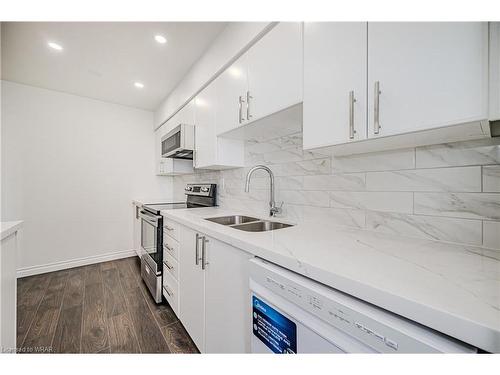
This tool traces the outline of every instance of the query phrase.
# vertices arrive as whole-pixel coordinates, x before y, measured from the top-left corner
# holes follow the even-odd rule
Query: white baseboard
[[[136,255],[135,250],[126,250],[106,254],[75,259],[51,263],[43,265],[32,266],[18,269],[17,272],[17,278],[40,274],[87,265],[108,261],[130,257]]]

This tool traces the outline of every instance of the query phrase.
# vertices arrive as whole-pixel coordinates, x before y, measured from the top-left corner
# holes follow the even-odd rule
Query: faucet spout
[[[250,192],[250,180],[253,173],[258,170],[263,170],[269,173],[270,181],[270,199],[269,203],[270,209],[270,216],[274,216],[282,212],[281,208],[276,206],[275,201],[274,175],[270,168],[266,166],[262,165],[257,165],[250,169],[246,177],[245,188],[245,192]]]

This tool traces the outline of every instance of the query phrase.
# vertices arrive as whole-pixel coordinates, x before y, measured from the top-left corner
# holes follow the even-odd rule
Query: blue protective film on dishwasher
[[[282,314],[277,311],[255,296],[252,296],[253,309],[252,313],[253,321],[253,334],[270,349],[275,353],[297,353],[297,328],[295,323]]]

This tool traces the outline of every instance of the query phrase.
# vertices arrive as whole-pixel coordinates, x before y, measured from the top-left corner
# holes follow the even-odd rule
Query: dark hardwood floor
[[[197,349],[187,333],[167,303],[156,305],[141,279],[138,257],[123,259],[17,279],[17,344],[19,353],[198,353]]]

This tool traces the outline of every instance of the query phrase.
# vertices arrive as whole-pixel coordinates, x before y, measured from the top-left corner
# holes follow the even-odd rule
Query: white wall
[[[264,22],[235,22],[229,24],[221,33],[198,61],[193,66],[172,92],[166,98],[155,112],[155,118],[154,122],[155,128],[157,128],[202,89],[207,84],[226,68],[234,59],[240,55],[273,27],[276,23]]]
[[[161,198],[170,196],[172,181],[170,177],[155,177],[153,133],[151,129],[153,121],[153,113],[128,107],[14,83],[3,81],[2,90],[2,203],[1,212],[2,220],[25,220],[23,246],[18,265],[22,269],[89,257],[98,257],[103,255],[132,249],[132,199],[141,197]]]

